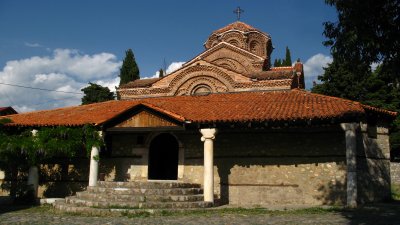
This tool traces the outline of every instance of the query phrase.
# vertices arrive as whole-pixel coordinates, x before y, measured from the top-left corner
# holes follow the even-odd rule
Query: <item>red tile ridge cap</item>
[[[294,70],[294,67],[290,66],[287,66],[283,67],[272,67],[269,69],[275,71],[282,70]]]
[[[388,110],[375,107],[363,104],[360,103],[364,109],[375,111],[377,112],[386,114],[390,116],[395,117],[398,115],[398,112]]]
[[[162,108],[146,102],[142,102],[138,104],[141,105],[142,105],[155,110],[159,112],[167,115],[181,122],[182,122],[186,121],[185,117],[182,116],[173,112],[166,110]]]
[[[118,113],[117,113],[110,118],[108,118],[98,121],[95,123],[93,124],[96,126],[102,125],[104,123],[115,118],[116,118],[121,115],[127,111],[132,109],[133,108],[134,108],[141,104],[139,103],[134,101],[130,101],[132,102],[132,106],[129,107],[124,110],[123,110]],[[112,100],[115,101],[126,101],[124,100]],[[127,100],[126,102],[128,102]]]
[[[229,24],[223,27],[213,31],[212,34],[220,35],[226,32],[233,30],[244,32],[258,32],[264,35],[268,36],[266,33],[252,26],[241,21],[236,21],[234,22]]]

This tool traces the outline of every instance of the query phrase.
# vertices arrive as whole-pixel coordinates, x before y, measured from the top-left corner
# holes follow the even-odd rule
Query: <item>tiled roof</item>
[[[275,71],[292,71],[295,69],[291,66],[285,66],[283,67],[271,67],[270,70]]]
[[[126,84],[121,85],[120,88],[136,88],[151,87],[151,85],[161,79],[162,78],[149,78],[147,79],[140,79],[132,81]]]
[[[213,32],[213,34],[220,34],[225,32],[229,30],[237,30],[245,32],[256,31],[257,31],[261,33],[264,33],[259,30],[245,23],[240,21],[236,21],[236,22],[230,24]]]
[[[106,102],[98,103],[93,104],[61,108],[49,110],[36,111],[6,116],[5,117],[11,119],[15,125],[28,126],[48,126],[57,125],[74,126],[78,126],[86,124],[100,124],[116,116],[125,111],[133,106],[132,102],[124,101],[110,101]]]
[[[8,110],[9,109],[13,107],[0,107],[0,111]]]
[[[246,76],[252,78],[256,78],[260,80],[274,80],[287,79],[291,79],[293,75],[293,67],[292,70],[276,70],[262,71],[245,75]]]
[[[302,90],[294,89],[289,91],[269,92],[252,92],[232,93],[212,94],[205,96],[179,96],[141,99],[121,101],[110,101],[101,103],[34,112],[19,114],[8,116],[16,125],[22,126],[83,125],[88,123],[100,125],[109,120],[116,117],[122,113],[137,106],[142,105],[167,115],[181,122],[188,121],[195,123],[243,122],[273,122],[323,120],[331,122],[333,118],[335,121],[346,120],[360,121],[366,114],[366,110],[386,115],[390,117],[396,116],[396,113],[363,105],[360,103],[339,98],[310,93]]]
[[[2,115],[17,114],[18,112],[14,110],[11,106],[7,106],[9,107],[0,107],[0,116]]]

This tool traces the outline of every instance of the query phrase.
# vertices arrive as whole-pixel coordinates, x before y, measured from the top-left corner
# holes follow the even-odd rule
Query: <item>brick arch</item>
[[[211,92],[214,93],[222,92],[226,92],[229,90],[224,83],[217,79],[213,77],[207,76],[196,76],[187,80],[180,86],[178,88],[174,95],[191,95],[195,89],[196,89],[200,86],[205,86],[209,87]]]
[[[250,52],[251,52],[257,55],[262,55],[263,51],[261,50],[264,49],[259,42],[260,41],[255,40],[251,40],[249,44],[249,48]]]
[[[239,72],[240,73],[247,73],[249,72],[247,68],[249,68],[253,65],[252,64],[244,62],[245,66],[244,64],[235,59],[229,58],[219,58],[214,60],[211,62],[222,67],[228,69]]]
[[[267,49],[267,43],[270,39],[256,32],[252,32],[248,34],[248,44],[247,49],[251,52],[257,55],[265,57],[266,55],[267,57],[266,47]],[[252,47],[254,47],[254,45],[258,45],[256,53],[252,51]]]
[[[219,43],[217,35],[213,34],[214,35],[211,35],[208,39],[205,44],[206,49],[208,49],[214,46]]]
[[[241,33],[237,31],[232,31],[223,35],[220,39],[221,40],[234,45],[241,48],[245,48],[245,36]]]
[[[178,89],[185,88],[186,84],[187,86],[191,83],[195,83],[197,78],[198,79],[206,77],[211,80],[216,84],[220,84],[217,86],[223,86],[228,91],[233,90],[235,85],[235,81],[227,74],[219,69],[214,67],[202,65],[195,65],[197,66],[190,67],[184,70],[172,80],[169,86],[171,93],[178,94],[182,94],[182,91]]]

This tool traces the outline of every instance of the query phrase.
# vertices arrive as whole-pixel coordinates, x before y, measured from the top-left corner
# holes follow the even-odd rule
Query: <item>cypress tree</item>
[[[131,81],[133,81],[137,79],[140,79],[139,73],[139,69],[136,63],[134,55],[131,49],[129,49],[126,51],[126,55],[121,68],[119,78],[120,76],[120,85],[125,84]]]
[[[274,61],[274,65],[273,63],[274,67],[278,67],[278,62],[276,58]]]
[[[292,66],[292,63],[290,51],[287,45],[286,47],[286,51],[285,60],[283,60],[282,66]]]
[[[162,78],[164,75],[164,71],[165,70],[161,69],[159,71],[159,78]]]
[[[277,61],[277,66],[280,67],[282,66],[282,61],[283,60],[279,59]]]

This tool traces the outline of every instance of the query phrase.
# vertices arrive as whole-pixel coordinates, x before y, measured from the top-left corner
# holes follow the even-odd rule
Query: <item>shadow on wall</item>
[[[90,164],[88,158],[78,158],[74,159],[60,159],[52,161],[52,163],[46,164],[41,166],[40,175],[40,185],[43,185],[44,190],[43,193],[43,197],[64,197],[73,195],[79,191],[83,191],[88,186],[89,170]],[[105,166],[105,163],[101,163],[101,159],[99,165],[99,170],[107,174],[111,172],[112,168]]]
[[[306,130],[302,129],[274,130],[238,132],[233,132],[220,130],[214,143],[214,162],[218,175],[216,182],[220,180],[219,192],[221,196],[220,204],[240,204],[245,203],[253,205],[264,205],[273,204],[277,205],[290,204],[342,204],[344,198],[342,192],[345,181],[345,141],[343,132],[340,127],[336,126],[331,128],[323,128]],[[185,147],[185,165],[202,168],[203,162],[203,145],[196,134],[192,136],[186,135],[179,136]],[[189,181],[192,174],[185,169],[185,176]],[[193,175],[202,175],[198,171],[192,171]]]
[[[232,204],[232,195],[242,195],[239,193],[234,193],[233,188],[248,188],[249,191],[242,192],[248,196],[237,196],[234,198],[245,198],[250,201],[266,201],[262,204],[268,204],[272,203],[279,204],[308,204],[307,201],[318,202],[329,205],[344,205],[346,197],[346,187],[342,177],[335,180],[334,175],[328,183],[322,184],[326,179],[317,180],[318,176],[313,180],[314,172],[310,173],[310,171],[304,172],[304,176],[300,177],[302,168],[314,166],[311,170],[320,167],[325,163],[338,165],[338,174],[342,174],[346,167],[343,162],[343,158],[330,159],[326,157],[320,158],[268,158],[257,157],[247,160],[242,157],[240,162],[236,160],[216,159],[215,164],[217,168],[220,179],[220,198],[216,201],[221,205]],[[258,193],[249,193],[257,190],[263,190],[268,192],[264,194]],[[252,172],[248,173],[248,169],[254,171],[255,168],[261,168],[260,171]],[[265,168],[271,166],[276,169],[273,173],[271,169]],[[254,176],[246,180],[245,176]],[[266,173],[263,171],[271,171],[271,174]],[[320,176],[326,176],[318,172]],[[236,170],[234,175],[231,171]],[[264,198],[266,199],[257,199],[257,197]],[[290,176],[286,177],[287,173]],[[276,177],[272,179],[269,177]]]
[[[41,165],[40,172],[40,185],[43,191],[43,197],[64,197],[69,196],[74,194],[78,191],[82,191],[87,186],[88,180],[88,174],[89,160],[85,158],[80,159],[66,160],[55,160],[50,164],[45,164]]]
[[[16,165],[17,164],[9,165],[2,164],[1,166],[1,170],[3,170],[5,176],[3,181],[1,185],[1,190],[4,196],[4,194],[8,194],[12,199],[17,199],[25,196],[27,193],[28,188],[27,183],[27,174],[28,168],[23,166],[19,171]]]
[[[335,180],[329,182],[328,184],[322,185],[317,190],[321,193],[315,197],[318,199],[325,205],[345,205],[346,203],[346,192],[347,188],[346,183],[340,180],[336,179],[333,179]]]

